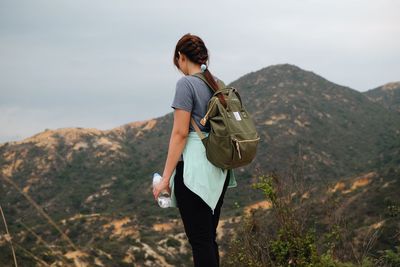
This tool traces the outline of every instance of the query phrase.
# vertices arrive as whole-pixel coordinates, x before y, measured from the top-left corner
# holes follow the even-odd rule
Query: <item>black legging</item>
[[[183,161],[179,161],[176,168],[176,173],[174,177],[174,191],[186,234],[192,247],[194,266],[197,267],[214,267],[219,266],[219,258],[218,245],[216,241],[216,230],[219,220],[221,207],[223,203],[223,198],[229,182],[229,174],[228,174],[219,200],[213,214],[211,209],[200,197],[185,186],[183,182]]]

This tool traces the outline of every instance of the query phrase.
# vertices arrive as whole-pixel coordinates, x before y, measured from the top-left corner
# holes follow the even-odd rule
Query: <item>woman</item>
[[[223,198],[227,187],[236,187],[236,181],[232,170],[224,170],[215,166],[208,161],[205,154],[205,149],[191,122],[191,117],[206,137],[210,129],[209,123],[204,126],[199,123],[206,113],[207,109],[207,104],[213,93],[204,81],[192,74],[202,73],[213,88],[217,90],[220,83],[217,77],[213,76],[209,70],[207,64],[209,60],[208,51],[202,39],[195,35],[185,34],[178,42],[175,49],[173,61],[178,70],[185,75],[177,81],[175,95],[171,107],[174,108],[174,121],[162,181],[154,188],[153,193],[156,200],[161,191],[166,190],[171,193],[172,203],[179,208],[185,231],[192,248],[194,265],[204,267],[219,266],[219,258],[218,245],[216,241],[216,229],[218,225]]]

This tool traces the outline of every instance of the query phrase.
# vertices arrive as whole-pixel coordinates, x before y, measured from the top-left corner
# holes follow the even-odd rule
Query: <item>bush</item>
[[[319,230],[318,237],[324,240],[323,246],[317,247],[317,234],[307,207],[303,207],[302,196],[305,190],[295,180],[283,181],[274,172],[266,176],[259,177],[258,183],[254,184],[254,188],[262,191],[266,198],[271,203],[271,207],[267,212],[255,211],[244,217],[242,224],[237,231],[235,238],[231,241],[228,252],[224,258],[223,266],[252,266],[257,267],[266,266],[333,267],[374,266],[370,258],[364,256],[357,265],[350,263],[343,263],[334,257],[334,253],[341,229],[337,223],[323,231]],[[399,259],[389,252],[385,254],[394,262]]]
[[[400,266],[400,246],[398,246],[394,249],[396,250],[385,250],[381,259],[387,267],[388,266]]]

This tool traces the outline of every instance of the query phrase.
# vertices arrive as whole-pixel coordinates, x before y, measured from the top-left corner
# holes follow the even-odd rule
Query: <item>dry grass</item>
[[[68,244],[71,247],[76,251],[80,250],[65,233],[61,229],[53,219],[44,211],[42,207],[33,200],[29,195],[29,194],[19,187],[11,178],[7,176],[11,176],[14,172],[16,163],[17,156],[18,155],[14,154],[14,158],[11,170],[6,177],[4,173],[0,173],[0,178],[17,190],[45,219],[47,223],[54,227],[60,234],[61,236]],[[36,256],[22,247],[18,245],[18,247],[43,265],[48,266],[48,264],[41,260]],[[3,216],[3,220],[6,227],[7,235],[10,237],[2,209],[1,208],[1,212]],[[17,262],[13,246],[12,248],[15,265],[17,267]],[[11,239],[9,237],[9,241],[12,247]]]
[[[15,253],[13,245],[11,236],[8,230],[8,228],[4,214],[1,205],[0,206],[0,211],[2,216],[6,231],[7,238],[6,239],[10,244],[14,260],[14,263],[16,267],[18,267],[18,266]]]
[[[26,230],[34,236],[35,236],[39,243],[41,243],[48,249],[53,253],[51,254],[55,256],[59,259],[65,264],[68,265],[68,263],[65,259],[61,254],[59,251],[55,251],[51,246],[50,244],[46,242],[43,238],[30,228],[23,223],[21,222],[19,222]]]
[[[50,267],[49,263],[48,265],[47,263],[36,256],[31,252],[23,247],[17,244],[16,243],[16,247],[34,259],[43,266]]]
[[[60,233],[62,238],[75,250],[79,250],[78,249],[71,240],[61,229],[48,214],[44,211],[40,205],[39,205],[26,193],[13,181],[9,178],[2,175],[1,176],[5,181],[11,185],[24,196],[33,207],[45,218],[47,222],[51,225]]]

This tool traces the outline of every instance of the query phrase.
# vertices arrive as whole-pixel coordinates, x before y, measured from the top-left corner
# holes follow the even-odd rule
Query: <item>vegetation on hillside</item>
[[[306,264],[326,260],[359,264],[360,259],[394,261],[397,255],[400,201],[399,197],[400,183],[398,167],[400,163],[400,114],[355,90],[335,84],[313,73],[288,64],[268,67],[246,75],[230,84],[239,89],[246,106],[255,119],[261,140],[256,160],[248,166],[235,170],[239,186],[227,192],[222,213],[220,240],[222,254],[228,250],[227,243],[234,232],[248,229],[258,234],[247,241],[267,245],[276,264],[288,260]],[[133,262],[146,266],[187,266],[191,260],[191,253],[176,209],[160,209],[153,200],[151,192],[151,172],[161,172],[166,157],[173,116],[169,114],[147,121],[131,123],[106,131],[78,128],[47,130],[22,141],[0,144],[0,200],[20,265],[31,266],[38,262],[72,264],[75,260],[93,266],[130,266]],[[287,200],[279,204],[285,212],[275,212],[275,208],[265,212],[257,211],[244,221],[242,230],[237,225],[243,213],[264,198],[268,188],[277,194],[276,201]],[[13,259],[5,229],[0,227],[0,266],[11,265]],[[301,160],[302,174],[287,188],[287,181],[278,177],[292,177],[295,172],[288,169],[290,161],[298,156]],[[249,244],[242,247],[249,253],[256,251],[255,263],[264,254]],[[259,190],[251,188],[262,173],[275,173],[257,182]],[[49,222],[49,217],[69,238],[73,246]],[[398,93],[391,89],[377,92],[377,100],[384,94],[389,99],[387,92]],[[366,240],[373,240],[369,250],[362,247]],[[44,213],[31,206],[34,201]],[[373,252],[363,257],[361,251]],[[294,213],[287,213],[285,204]],[[294,259],[286,255],[299,255]],[[271,182],[268,177],[277,177]],[[273,217],[286,218],[280,221]],[[396,100],[390,104],[397,105]]]
[[[257,182],[253,184],[253,189],[262,191],[267,201],[271,202],[271,208],[267,210],[252,210],[235,229],[235,236],[230,243],[227,255],[224,257],[223,266],[229,267],[250,266],[258,267],[271,266],[318,266],[322,267],[391,266],[400,266],[400,198],[395,195],[387,195],[385,200],[380,200],[384,206],[378,217],[371,214],[363,214],[361,209],[356,206],[345,208],[345,203],[349,200],[344,196],[332,195],[327,197],[324,193],[313,191],[318,195],[310,197],[311,188],[304,184],[301,167],[295,165],[289,177],[281,177],[274,172],[260,176]],[[358,216],[371,217],[384,220],[365,228],[362,223],[356,223],[352,217],[337,211],[341,209],[346,209],[345,213],[352,212]],[[395,172],[391,171],[381,174],[385,176],[385,181],[394,181],[396,188],[400,188],[399,178],[400,167]],[[372,197],[365,197],[361,200],[369,204],[376,200]],[[368,190],[376,190],[374,186]],[[349,198],[358,196],[354,195]]]

